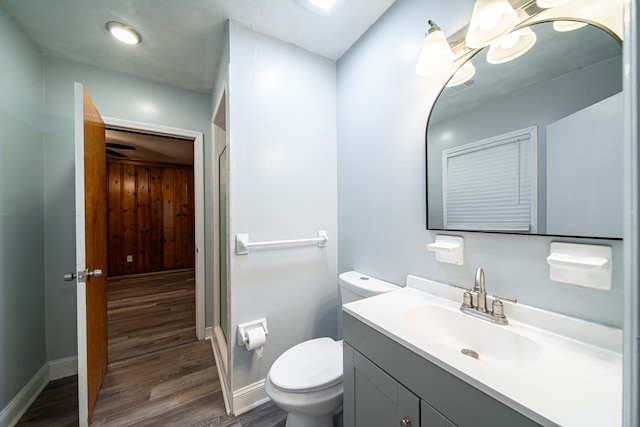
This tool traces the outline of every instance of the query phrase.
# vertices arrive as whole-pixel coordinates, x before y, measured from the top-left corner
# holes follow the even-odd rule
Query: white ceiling
[[[215,72],[223,48],[225,21],[230,18],[260,32],[288,42],[336,61],[396,0],[338,0],[328,16],[315,15],[295,0],[7,0],[0,0],[8,12],[44,54],[129,74],[200,92],[211,92]],[[114,20],[136,27],[142,37],[142,45],[128,46],[115,42],[105,29],[106,22]]]

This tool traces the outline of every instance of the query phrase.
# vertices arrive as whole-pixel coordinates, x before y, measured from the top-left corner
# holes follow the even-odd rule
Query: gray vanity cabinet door
[[[421,403],[421,427],[456,427],[456,425],[445,417],[439,412],[430,405],[423,400]]]
[[[354,350],[353,355],[354,420],[354,427],[420,427],[420,401],[416,396],[358,352]]]

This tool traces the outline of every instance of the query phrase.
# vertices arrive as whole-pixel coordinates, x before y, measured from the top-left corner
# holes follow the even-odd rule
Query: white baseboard
[[[69,357],[48,362],[49,373],[48,376],[50,381],[68,377],[74,375],[78,374],[78,359],[76,355]]]
[[[205,338],[203,339],[212,339],[213,335],[213,327],[206,327],[205,330]]]
[[[47,385],[49,381],[48,377],[49,365],[45,363],[43,366],[8,404],[0,413],[0,426],[13,426],[17,423],[37,397]]]
[[[217,370],[226,411],[227,415],[229,415],[233,412],[232,401],[233,397],[230,389],[231,389],[227,373],[226,358],[226,352],[227,350],[225,342],[219,342],[217,333],[213,332],[212,338],[210,339],[211,343]]]
[[[219,377],[226,410],[228,415],[238,416],[255,408],[270,400],[264,388],[265,380],[259,381],[232,392],[231,385],[227,376],[228,366],[227,344],[225,340],[224,335],[220,327],[217,327],[212,330],[212,336],[211,341]]]
[[[233,409],[234,407],[233,415],[237,416],[249,411],[269,401],[270,400],[266,393],[264,386],[266,380],[261,380],[233,392]]]
[[[65,358],[59,359],[45,363],[42,367],[0,413],[0,426],[12,426],[16,424],[50,381],[63,378],[77,374],[77,355]]]

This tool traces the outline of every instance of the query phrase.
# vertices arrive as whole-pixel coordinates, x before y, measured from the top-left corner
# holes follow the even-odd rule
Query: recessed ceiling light
[[[131,27],[127,25],[115,21],[107,22],[106,27],[110,34],[118,40],[124,43],[133,45],[141,43],[141,37],[137,31]]]
[[[336,0],[296,0],[303,6],[315,13],[322,15],[326,15],[334,5],[336,2]]]

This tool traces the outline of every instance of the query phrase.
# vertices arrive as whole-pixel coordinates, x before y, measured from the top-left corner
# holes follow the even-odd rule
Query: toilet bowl
[[[343,366],[342,341],[336,341],[327,337],[305,341],[284,352],[272,365],[265,382],[265,391],[274,403],[287,413],[286,427],[333,427],[333,416],[342,408],[343,382]],[[339,280],[343,304],[398,289],[396,285],[373,278],[354,271],[340,274]]]
[[[332,426],[332,419],[333,415],[342,403],[343,386],[342,379],[342,344],[326,337],[306,341],[295,346],[285,352],[275,361],[270,370],[265,385],[266,392],[275,404],[288,413],[287,420],[287,427],[303,426],[314,427],[321,427]]]

